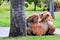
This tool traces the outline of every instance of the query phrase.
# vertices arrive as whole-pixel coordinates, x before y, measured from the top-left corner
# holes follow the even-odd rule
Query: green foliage
[[[57,5],[57,7],[60,7],[60,0],[56,0],[55,2]]]
[[[7,3],[6,1],[2,3],[0,7],[0,10],[10,10],[10,6],[8,2]]]
[[[2,0],[0,0],[0,7],[2,3]]]
[[[27,9],[28,5],[28,4],[29,3],[25,2],[25,6]]]
[[[1,0],[4,1],[9,2],[11,0]]]
[[[6,0],[8,2],[11,0]]]
[[[30,4],[35,0],[24,0]]]
[[[33,0],[35,1],[31,0],[26,0],[26,2],[28,2],[30,4],[34,3],[34,5],[36,4],[37,7],[39,7],[43,10],[41,11],[46,10],[47,10],[48,6],[47,7],[49,0]],[[47,2],[46,3],[46,1],[47,1]],[[28,6],[29,6],[29,5],[28,4]],[[35,6],[34,6],[34,7],[35,7]]]

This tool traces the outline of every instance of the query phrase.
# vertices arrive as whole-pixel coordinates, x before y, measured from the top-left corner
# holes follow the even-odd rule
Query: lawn
[[[4,27],[8,26],[6,27],[10,26],[10,11],[0,11],[0,26],[6,26]],[[54,23],[56,27],[60,28],[60,12],[54,12],[55,19],[53,20],[53,24]],[[26,18],[30,16],[31,15],[33,14],[31,13],[37,12],[38,13],[42,13],[39,11],[26,11]]]
[[[54,25],[59,28],[60,28],[60,12],[55,12],[54,17],[55,15],[55,19],[53,21]]]
[[[11,37],[9,38],[10,37],[0,38],[0,40],[60,40],[60,35],[56,35],[52,36],[51,35],[49,36],[32,36],[20,37],[13,37],[13,38]]]
[[[9,11],[0,11],[0,26],[9,26],[10,22],[10,16]]]

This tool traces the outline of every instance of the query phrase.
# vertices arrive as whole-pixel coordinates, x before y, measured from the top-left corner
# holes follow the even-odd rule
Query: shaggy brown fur
[[[32,23],[34,23],[34,20],[33,20],[36,16],[40,16],[38,15],[40,14],[34,13],[26,19],[27,23],[27,26],[30,27],[31,27]],[[38,20],[37,19],[37,21],[38,21]]]
[[[38,14],[35,14],[31,16],[28,18],[29,19],[29,18],[33,20],[32,26],[27,28],[27,32],[29,35],[33,34],[33,35],[43,35],[46,34],[46,30],[45,27],[44,27],[45,25],[43,25],[43,23],[39,23],[40,20],[40,16]],[[29,20],[29,22],[31,21]],[[33,17],[31,18],[31,17]]]
[[[51,12],[45,11],[40,15],[40,18],[45,21],[52,21],[53,19],[50,13]]]
[[[40,14],[34,13],[29,17],[27,18],[27,22],[33,22],[34,17]]]
[[[41,13],[40,19],[41,17],[42,21],[47,22],[48,26],[48,30],[46,34],[53,34],[55,30],[55,26],[53,25],[52,20],[53,20],[51,15],[48,11],[44,11],[42,15]]]
[[[45,11],[46,12],[42,12],[44,13],[39,16],[39,14],[34,14],[28,18],[27,17],[27,22],[32,22],[32,25],[31,23],[30,27],[27,28],[27,34],[32,35],[42,35],[49,34],[53,34],[55,30],[55,26],[53,25],[52,20],[53,20],[51,14],[49,12]],[[39,19],[39,17],[40,17],[40,18]]]

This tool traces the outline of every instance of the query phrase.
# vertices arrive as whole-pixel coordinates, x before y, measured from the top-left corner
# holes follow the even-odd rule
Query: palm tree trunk
[[[54,18],[54,0],[50,0],[50,12],[53,18]]]
[[[24,0],[11,0],[11,10],[10,14],[11,12],[10,16],[11,14],[10,18],[11,16],[11,20],[10,31],[9,36],[15,37],[18,36],[26,36],[26,23],[25,16],[24,5],[25,5]]]

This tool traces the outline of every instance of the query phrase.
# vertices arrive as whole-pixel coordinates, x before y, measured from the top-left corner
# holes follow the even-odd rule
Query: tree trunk
[[[36,2],[34,2],[34,11],[36,11]]]
[[[50,12],[54,20],[54,0],[50,0]]]
[[[38,2],[38,0],[34,0],[34,11],[36,11],[36,7]]]
[[[10,15],[11,19],[10,31],[9,36],[13,37],[20,36],[26,36],[26,23],[25,16],[24,5],[25,5],[24,0],[11,0],[11,12],[10,14],[11,16]]]

